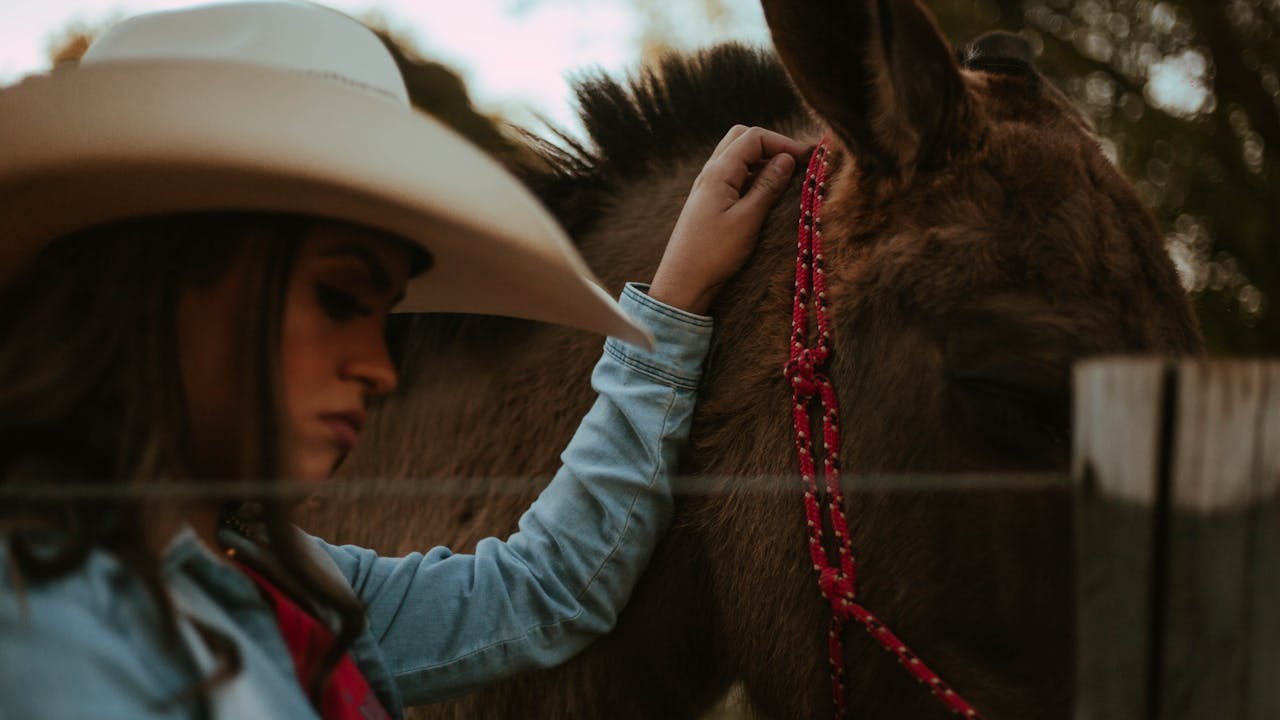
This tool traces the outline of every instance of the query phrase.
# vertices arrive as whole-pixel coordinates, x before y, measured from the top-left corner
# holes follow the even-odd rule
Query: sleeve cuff
[[[655,350],[649,351],[610,337],[605,344],[605,352],[620,363],[656,381],[679,389],[696,390],[701,380],[703,364],[710,348],[714,327],[712,318],[687,312],[659,302],[647,294],[648,284],[627,283],[619,299],[619,305],[624,311],[652,333],[655,341]]]

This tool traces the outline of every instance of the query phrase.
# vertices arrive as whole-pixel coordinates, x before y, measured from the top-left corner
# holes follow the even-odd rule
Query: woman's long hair
[[[179,501],[154,490],[184,485],[199,489],[201,468],[191,467],[190,425],[178,356],[177,308],[183,290],[207,287],[225,277],[235,262],[244,273],[232,375],[243,429],[237,447],[226,448],[239,479],[272,483],[284,470],[280,343],[287,290],[299,243],[309,224],[305,218],[246,214],[200,214],[135,220],[85,231],[51,243],[16,283],[0,292],[0,480],[11,498],[30,488],[29,498],[0,504],[0,533],[7,535],[9,559],[18,584],[39,583],[75,571],[95,548],[112,553],[139,575],[159,607],[170,642],[177,640],[176,612],[164,587],[156,533],[177,528]],[[263,549],[286,582],[302,589],[314,606],[339,618],[334,644],[307,689],[317,705],[329,673],[363,628],[365,612],[350,594],[335,592],[324,571],[311,560],[288,519],[288,501],[269,491],[242,500],[258,500],[268,542]],[[228,639],[196,623],[221,665],[195,689],[203,690],[239,672],[240,659]],[[38,493],[60,485],[77,487],[77,494]]]

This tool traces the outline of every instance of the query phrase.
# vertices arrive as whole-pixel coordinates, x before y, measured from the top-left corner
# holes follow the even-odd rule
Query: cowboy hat
[[[378,38],[360,23],[331,9],[298,2],[269,1],[211,5],[136,16],[110,29],[89,48],[79,65],[33,76],[0,91],[0,286],[11,281],[50,240],[98,224],[150,215],[202,211],[272,211],[312,215],[367,225],[421,245],[434,257],[430,270],[411,281],[397,310],[499,314],[566,324],[651,346],[650,335],[628,317],[599,285],[557,222],[527,189],[484,153],[430,117],[411,108],[400,72]]]

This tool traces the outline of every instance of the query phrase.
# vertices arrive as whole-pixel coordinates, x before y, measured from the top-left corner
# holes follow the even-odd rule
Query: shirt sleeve
[[[382,558],[364,547],[323,545],[367,607],[370,626],[407,705],[448,698],[518,671],[560,664],[611,629],[670,520],[673,501],[670,476],[689,433],[691,414],[713,330],[711,319],[672,308],[649,297],[641,285],[627,285],[619,302],[625,311],[649,328],[656,340],[655,350],[647,351],[609,338],[591,379],[598,398],[561,456],[562,466],[505,542],[492,537],[479,542],[473,555],[455,554],[443,546],[399,558]]]

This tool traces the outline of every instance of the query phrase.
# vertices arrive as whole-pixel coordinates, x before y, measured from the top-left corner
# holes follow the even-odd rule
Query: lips
[[[358,442],[358,437],[366,418],[363,410],[352,410],[343,412],[321,414],[320,419],[330,431],[334,441],[348,451],[354,448]]]

